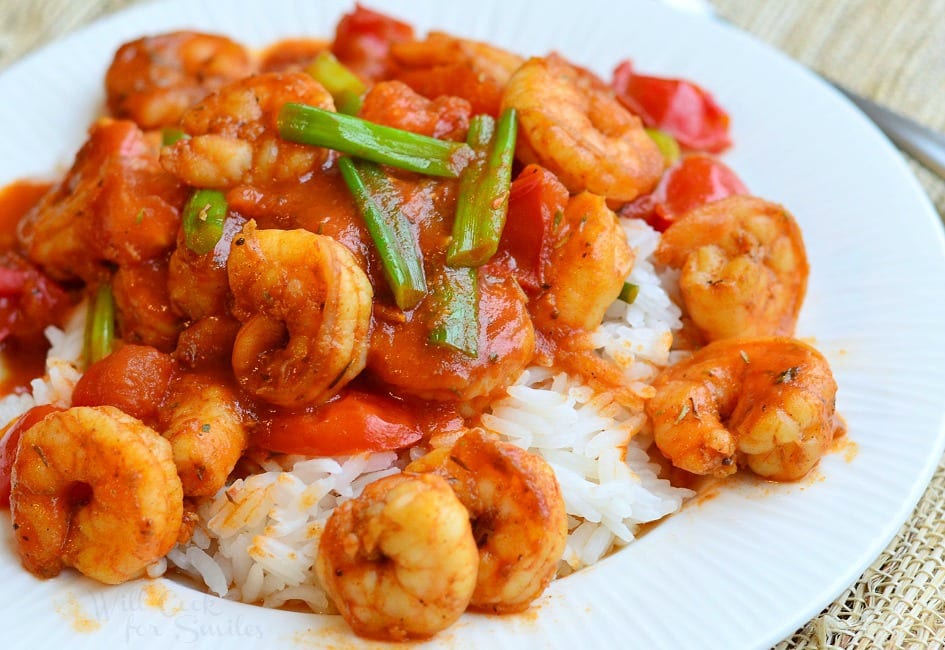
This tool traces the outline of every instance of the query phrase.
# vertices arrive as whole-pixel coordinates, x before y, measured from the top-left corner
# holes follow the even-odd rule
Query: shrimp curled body
[[[695,474],[723,477],[734,473],[738,466],[745,465],[755,473],[771,480],[788,481],[801,478],[815,465],[827,450],[837,429],[835,414],[836,384],[827,361],[817,350],[797,340],[783,337],[729,339],[712,343],[695,353],[692,357],[666,369],[654,382],[655,396],[645,405],[652,422],[655,442],[659,449],[675,466]]]
[[[546,58],[530,58],[512,75],[505,90],[502,107],[517,109],[520,127],[516,155],[525,163],[537,163],[556,174],[569,191],[576,193],[586,190],[613,200],[628,201],[652,189],[656,184],[664,168],[664,160],[658,148],[645,131],[641,121],[621,105],[602,81],[587,71],[576,68],[559,56],[553,55]]]
[[[165,408],[167,423],[162,432],[170,444],[185,496],[212,496],[222,489],[248,443],[248,430],[242,419],[235,391],[209,376],[197,374],[184,374],[177,379],[169,392]]]
[[[87,576],[107,584],[117,584],[141,576],[147,566],[165,555],[175,545],[183,516],[183,497],[169,442],[140,421],[110,406],[78,407],[52,413],[23,433],[12,472],[11,509],[18,550],[24,567],[37,576],[46,578],[56,576],[64,566],[72,566]]]
[[[679,285],[686,311],[707,341],[740,336],[792,336],[805,293],[809,269],[801,232],[793,217],[782,207],[758,198],[736,195],[692,210],[665,231],[656,253],[657,261],[681,270]]]
[[[607,206],[603,198],[587,192],[569,198],[562,220],[568,231],[566,238],[552,253],[546,271],[546,289],[531,308],[537,325],[545,331],[568,329],[592,331],[600,325],[607,309],[617,298],[635,260],[635,255],[615,215]]]
[[[241,183],[252,185],[274,181],[296,181],[322,164],[327,156],[326,150],[287,142],[279,137],[277,123],[278,110],[287,102],[300,102],[328,110],[334,110],[333,100],[326,90],[310,76],[300,72],[256,74],[225,86],[185,112],[179,125],[192,138],[185,138],[162,150],[161,162],[165,169],[187,183],[197,187],[228,188]]]
[[[469,603],[472,608],[499,614],[523,611],[541,594],[553,578],[565,547],[567,532],[567,517],[562,495],[553,471],[542,458],[516,446],[496,439],[480,429],[471,429],[450,448],[439,448],[408,465],[407,470],[432,472],[448,478],[459,499],[468,510],[473,523],[473,532],[479,548],[479,566],[475,591]]]
[[[434,475],[405,473],[386,477],[367,485],[361,496],[342,504],[331,514],[320,541],[316,562],[317,575],[341,614],[357,634],[371,638],[394,640],[429,637],[453,623],[467,607],[476,582],[477,552],[466,510],[443,478]]]
[[[252,72],[253,66],[249,52],[242,46],[223,36],[183,31],[142,38],[126,43],[118,49],[105,77],[108,106],[114,116],[133,119],[140,126],[147,129],[176,125],[183,113],[195,103],[224,84],[245,77]]]
[[[227,266],[228,278],[235,302],[234,313],[242,323],[232,350],[232,366],[238,381],[245,390],[273,404],[281,406],[302,406],[326,401],[358,374],[365,366],[370,331],[373,290],[369,280],[350,251],[332,238],[302,230],[258,230],[251,220],[234,240]]]

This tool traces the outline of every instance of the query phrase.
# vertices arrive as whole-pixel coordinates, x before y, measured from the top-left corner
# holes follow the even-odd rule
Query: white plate
[[[436,0],[393,0],[372,4],[414,23],[420,33],[434,27],[491,41],[523,53],[541,54],[554,49],[606,76],[621,58],[632,57],[642,70],[688,77],[708,87],[733,116],[735,147],[725,158],[755,193],[789,206],[803,227],[812,267],[808,297],[798,329],[830,357],[840,386],[838,402],[857,452],[826,457],[814,478],[795,485],[740,485],[671,518],[634,544],[590,569],[553,584],[531,613],[509,617],[467,616],[429,645],[455,647],[524,647],[765,648],[796,630],[851,584],[888,543],[917,502],[942,453],[945,382],[945,248],[940,221],[900,156],[859,113],[823,83],[782,56],[728,27],[674,13],[650,2],[509,3],[498,0],[457,5]],[[303,0],[234,0],[225,2],[154,4],[113,16],[25,59],[0,77],[0,183],[65,167],[83,138],[85,127],[102,105],[102,76],[117,45],[136,36],[185,26],[222,32],[255,46],[289,35],[329,35],[348,2]],[[167,581],[103,588],[69,572],[52,581],[37,581],[18,566],[5,516],[5,543],[0,548],[0,588],[4,595],[0,616],[5,638],[36,646],[164,648],[194,641],[209,647],[357,646],[340,618],[263,609],[216,599]]]

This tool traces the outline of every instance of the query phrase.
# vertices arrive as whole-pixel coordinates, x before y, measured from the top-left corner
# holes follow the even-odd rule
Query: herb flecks
[[[799,373],[800,369],[798,366],[792,366],[780,373],[775,379],[774,383],[777,384],[789,383],[795,379]]]
[[[674,425],[678,424],[688,415],[691,410],[691,400],[683,404],[674,422]]]

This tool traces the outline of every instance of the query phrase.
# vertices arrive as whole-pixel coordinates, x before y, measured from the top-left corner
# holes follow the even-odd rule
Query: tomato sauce
[[[26,180],[18,180],[0,189],[0,253],[17,251],[17,223],[40,199],[51,187],[52,183]],[[2,338],[0,344],[0,395],[25,390],[32,379],[43,374],[45,367],[45,345],[37,349],[33,346],[20,345],[7,338]],[[6,315],[8,304],[12,309],[11,298],[3,295],[0,299],[0,315]]]
[[[51,187],[51,183],[22,180],[18,180],[0,189],[0,251],[12,250],[16,248],[17,240],[17,225],[22,216],[28,212]]]

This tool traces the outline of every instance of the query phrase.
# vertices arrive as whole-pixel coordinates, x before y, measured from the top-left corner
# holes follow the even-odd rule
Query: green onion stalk
[[[381,259],[383,271],[398,307],[404,311],[416,306],[427,292],[427,287],[421,252],[409,221],[401,209],[399,194],[381,168],[373,162],[342,157],[338,163],[342,176],[353,196]]]
[[[476,153],[476,157],[466,168],[461,176],[457,209],[452,235],[452,239],[447,251],[447,263],[451,266],[479,266],[487,262],[497,251],[507,214],[517,128],[516,113],[514,109],[506,109],[492,128],[492,117],[481,115],[474,118],[471,122],[467,141]]]
[[[185,205],[182,215],[182,226],[184,234],[185,244],[190,250],[199,255],[203,255],[212,251],[222,236],[224,224],[228,208],[224,193],[217,190],[198,189],[194,192]]]
[[[108,355],[113,351],[116,334],[115,307],[113,292],[109,283],[103,282],[98,287],[93,297],[87,314],[84,335],[84,356],[87,367]]]
[[[431,343],[450,347],[472,358],[478,357],[478,327],[479,323],[478,304],[478,269],[474,267],[465,267],[455,268],[446,266],[434,284],[433,292],[434,317],[429,337]]]
[[[307,73],[322,85],[332,96],[338,112],[350,115],[356,115],[360,109],[366,87],[359,77],[346,67],[327,49],[318,54],[306,69]]]
[[[329,148],[359,158],[405,170],[438,177],[457,178],[472,155],[467,144],[446,141],[387,126],[380,125],[352,116],[334,112],[299,103],[286,103],[281,107],[277,120],[280,137],[291,142],[313,146]]]

